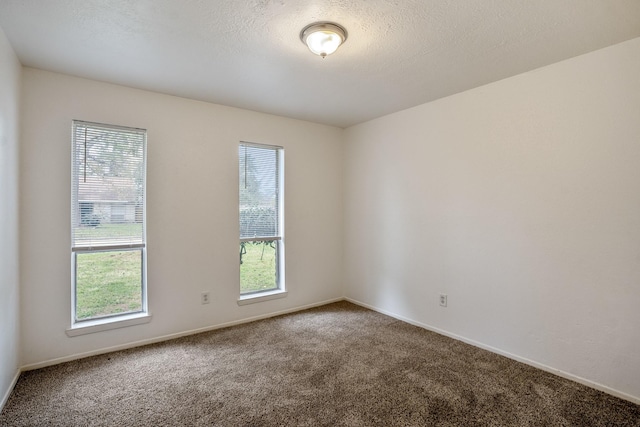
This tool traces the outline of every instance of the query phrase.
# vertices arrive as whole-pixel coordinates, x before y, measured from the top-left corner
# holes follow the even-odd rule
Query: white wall
[[[640,402],[640,38],[349,128],[345,134],[345,279],[347,296],[376,308],[586,380]],[[448,294],[448,308],[438,307],[438,294]]]
[[[0,410],[3,405],[20,366],[19,339],[19,279],[18,256],[19,245],[18,240],[18,158],[20,82],[21,66],[2,29],[0,29]]]
[[[23,74],[21,201],[22,317],[23,365],[31,365],[72,355],[285,310],[342,297],[342,150],[341,129],[112,85],[33,69],[25,68]],[[70,325],[70,133],[72,119],[146,128],[148,133],[147,211],[149,306],[154,319],[147,324],[70,338],[64,332]],[[240,140],[284,146],[285,150],[285,218],[287,298],[238,307],[236,303],[239,285],[238,260],[238,194],[237,147]],[[200,292],[210,290],[212,303],[200,305]]]

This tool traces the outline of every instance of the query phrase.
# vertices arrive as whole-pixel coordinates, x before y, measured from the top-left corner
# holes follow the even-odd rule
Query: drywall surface
[[[0,410],[18,371],[20,353],[19,315],[18,218],[18,161],[20,80],[21,66],[1,28],[0,30]]]
[[[349,128],[345,132],[345,280],[347,297],[371,306],[563,372],[640,400],[640,38]],[[439,307],[440,294],[448,294],[448,307]]]
[[[102,349],[245,319],[342,297],[342,129],[128,88],[25,67],[23,77],[23,158],[21,174],[22,308],[23,365],[30,365]],[[143,128],[148,130],[147,190],[148,298],[152,319],[150,323],[70,338],[64,332],[70,325],[71,295],[70,230],[70,165],[71,125],[73,119]],[[238,145],[240,141],[279,145],[285,148],[285,194],[286,298],[240,306],[236,302],[239,296]],[[202,306],[199,294],[209,290],[211,303]]]

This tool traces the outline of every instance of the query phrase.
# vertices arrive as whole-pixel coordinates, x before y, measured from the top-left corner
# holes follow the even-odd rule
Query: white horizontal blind
[[[85,250],[118,247],[144,247],[145,237],[144,221],[145,217],[145,168],[146,130],[78,121],[74,121],[72,132],[72,245],[74,250]]]
[[[239,145],[239,160],[240,186],[239,190],[240,200],[240,238],[246,240],[252,239],[257,240],[276,240],[280,238],[280,233],[279,173],[279,147],[259,146],[244,143]]]

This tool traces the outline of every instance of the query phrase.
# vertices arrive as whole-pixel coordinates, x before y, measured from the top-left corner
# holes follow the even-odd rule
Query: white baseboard
[[[344,300],[345,298],[341,297],[324,301],[266,314],[220,324],[157,337],[99,349],[48,360],[22,366],[21,371],[33,370],[66,362],[93,356],[142,346],[209,331],[233,326],[282,315],[304,310]]]
[[[352,303],[389,316],[402,321],[422,328],[466,343],[471,345],[500,355],[570,380],[636,404],[640,404],[640,397],[634,396],[614,389],[609,387],[546,365],[502,350],[467,338],[405,317],[370,305],[348,297],[343,298]]]
[[[1,400],[0,401],[0,412],[2,411],[17,382],[20,375],[21,371],[22,370],[18,369],[10,385],[3,395]]]

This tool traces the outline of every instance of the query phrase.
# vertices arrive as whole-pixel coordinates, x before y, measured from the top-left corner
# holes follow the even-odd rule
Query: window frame
[[[239,244],[245,242],[268,241],[272,241],[276,242],[276,288],[264,290],[257,290],[242,293],[241,282],[238,286],[239,297],[237,301],[239,305],[243,305],[263,301],[286,297],[287,293],[285,282],[285,257],[284,208],[285,190],[284,186],[285,182],[284,175],[284,148],[281,146],[243,141],[238,144],[238,169],[241,165],[240,160],[240,148],[244,146],[272,150],[276,152],[276,183],[277,205],[278,218],[277,219],[277,236],[259,236],[251,238],[243,238],[239,237]],[[240,227],[240,214],[238,214],[238,223]],[[240,180],[238,180],[237,188],[240,189]],[[237,206],[240,208],[240,199]],[[241,268],[239,263],[239,273]]]
[[[151,316],[148,309],[147,284],[146,193],[147,145],[147,130],[138,128],[77,120],[73,120],[71,129],[72,133],[71,140],[72,145],[71,154],[71,233],[72,237],[71,258],[71,326],[66,332],[68,336],[74,336],[150,322]],[[77,161],[77,149],[76,130],[78,126],[94,127],[105,129],[116,132],[120,131],[140,134],[142,138],[142,199],[140,204],[141,232],[141,243],[114,243],[79,245],[74,247],[74,210],[79,209],[79,213],[75,217],[82,219],[82,204],[78,197],[79,187],[77,180],[80,165]],[[77,319],[78,255],[105,252],[131,252],[140,251],[140,297],[141,305],[140,310],[115,313],[83,319]],[[137,209],[135,215],[138,215]]]

